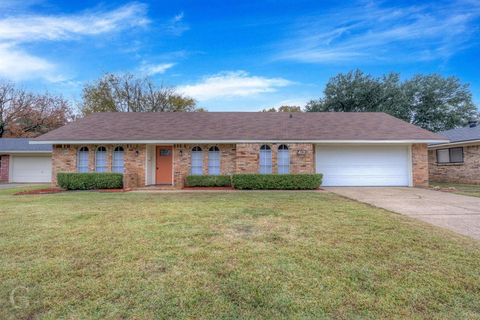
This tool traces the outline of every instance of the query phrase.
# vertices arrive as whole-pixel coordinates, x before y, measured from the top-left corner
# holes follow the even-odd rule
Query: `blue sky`
[[[302,106],[309,100],[321,97],[324,84],[335,74],[357,68],[376,76],[392,71],[400,72],[404,79],[416,73],[438,73],[448,76],[453,75],[470,84],[476,104],[480,103],[480,0],[418,2],[400,1],[349,1],[341,4],[337,1],[229,1],[116,1],[82,1],[0,0],[0,78],[14,81],[24,88],[60,94],[73,101],[79,100],[83,83],[94,80],[106,72],[131,72],[150,76],[159,83],[176,86],[178,90],[197,99],[199,105],[211,111],[252,111],[285,104]]]

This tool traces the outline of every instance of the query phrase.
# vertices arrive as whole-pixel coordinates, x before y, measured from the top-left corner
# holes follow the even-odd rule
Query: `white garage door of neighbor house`
[[[51,182],[51,167],[52,165],[50,156],[13,156],[11,159],[11,182]]]
[[[316,171],[323,174],[322,186],[408,186],[410,179],[409,150],[408,146],[377,146],[373,145],[353,146],[336,146],[316,145]]]

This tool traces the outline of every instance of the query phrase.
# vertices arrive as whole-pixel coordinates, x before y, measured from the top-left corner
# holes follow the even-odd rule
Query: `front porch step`
[[[136,191],[153,191],[160,190],[180,190],[180,189],[174,186],[170,185],[150,185],[152,186],[147,186],[133,189]]]

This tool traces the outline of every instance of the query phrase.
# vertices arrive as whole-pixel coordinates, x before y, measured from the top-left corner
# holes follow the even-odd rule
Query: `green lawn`
[[[440,186],[438,187],[444,188],[448,188],[453,187],[452,191],[451,192],[459,194],[471,196],[480,197],[480,185],[476,184],[461,184],[457,183],[437,182],[431,182],[431,187]]]
[[[480,246],[477,242],[411,219],[326,193],[304,192],[169,193],[159,194],[136,193],[114,194],[82,192],[47,195],[13,196],[11,191],[0,191],[0,319],[170,318],[340,318],[480,318]]]

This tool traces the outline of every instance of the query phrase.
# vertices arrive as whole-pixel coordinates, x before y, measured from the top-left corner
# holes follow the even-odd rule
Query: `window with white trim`
[[[202,149],[198,146],[197,146],[192,149],[191,168],[191,174],[194,175],[202,175],[203,173],[203,153]]]
[[[262,174],[271,174],[272,172],[272,152],[270,146],[266,145],[262,145],[260,149],[259,160],[259,173]]]
[[[209,149],[208,156],[208,174],[211,175],[220,175],[220,151],[218,147],[214,146]]]
[[[290,163],[288,146],[286,145],[280,145],[278,148],[277,158],[278,166],[278,174],[288,174],[289,172],[289,167]]]
[[[105,147],[101,146],[102,147],[98,147],[95,154],[95,171],[100,173],[105,172],[107,171],[106,154],[107,154],[106,149]]]
[[[88,147],[81,147],[78,152],[77,157],[77,172],[82,173],[87,173],[89,170],[88,166],[89,160],[89,152]]]
[[[437,163],[441,164],[452,163],[463,163],[464,161],[463,147],[457,147],[455,148],[441,149],[437,149],[436,151],[437,159]]]
[[[123,147],[119,146],[117,146],[114,150],[112,158],[112,172],[117,173],[124,173],[124,151]]]

